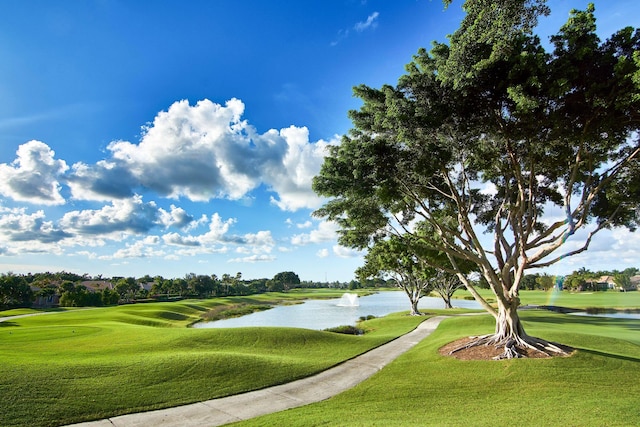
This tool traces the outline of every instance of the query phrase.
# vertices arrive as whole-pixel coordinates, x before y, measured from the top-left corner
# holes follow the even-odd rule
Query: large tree
[[[470,63],[482,63],[481,67],[461,69],[463,80],[457,79],[452,63],[460,63],[460,56],[450,57],[456,47],[437,42],[430,53],[421,48],[396,86],[385,85],[378,89],[362,85],[353,90],[364,103],[359,110],[349,112],[354,127],[339,145],[333,146],[313,184],[316,192],[331,199],[314,214],[340,224],[340,244],[363,249],[392,236],[413,235],[432,248],[446,254],[450,268],[496,320],[495,333],[477,340],[476,344],[491,343],[505,348],[504,357],[517,357],[525,348],[556,354],[563,350],[541,339],[527,335],[518,316],[518,288],[527,270],[550,266],[565,257],[586,251],[594,235],[602,229],[621,226],[634,230],[638,223],[640,192],[639,148],[640,102],[640,31],[625,27],[603,43],[596,34],[594,10],[592,5],[585,11],[573,11],[568,21],[552,39],[553,52],[546,52],[538,38],[515,26],[496,56],[489,39],[486,48],[468,52]],[[479,295],[460,267],[463,262],[473,262],[495,295],[497,309]],[[564,251],[566,239],[576,241],[571,250]]]

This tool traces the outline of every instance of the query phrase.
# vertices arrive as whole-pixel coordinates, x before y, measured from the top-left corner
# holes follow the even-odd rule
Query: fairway
[[[238,393],[287,382],[316,373],[377,346],[411,330],[423,319],[402,315],[370,320],[363,326],[372,331],[364,336],[356,336],[293,328],[195,329],[186,327],[212,306],[237,303],[248,298],[230,298],[222,300],[197,300],[169,303],[154,303],[71,311],[18,318],[0,323],[0,393],[3,397],[0,426],[52,426],[195,402]],[[280,299],[279,295],[257,298],[261,302]],[[295,300],[296,295],[289,295],[288,299]]]
[[[186,327],[210,308],[244,302],[252,304],[280,300],[282,293],[250,298],[236,298],[130,305],[63,312],[11,319],[0,324],[0,392],[3,397],[0,426],[54,426],[201,401],[257,389],[309,376],[353,357],[409,331],[426,318],[397,313],[361,324],[368,331],[363,337],[292,328],[195,329]],[[575,347],[578,351],[570,357],[544,360],[462,361],[438,355],[439,347],[460,337],[491,332],[494,320],[487,315],[446,319],[431,336],[364,383],[325,402],[252,420],[240,425],[351,425],[355,426],[496,425],[495,403],[518,414],[518,426],[556,425],[560,419],[563,425],[640,425],[640,416],[636,408],[640,393],[636,374],[640,365],[640,321],[563,315],[543,310],[523,310],[522,315],[528,333]],[[567,296],[571,299],[585,297],[585,306],[623,306],[618,293]],[[545,299],[544,291],[523,294],[525,302]],[[285,296],[290,300],[313,296],[314,292]],[[459,314],[462,310],[440,311],[436,313]],[[636,292],[622,296],[636,298]],[[8,314],[29,314],[23,311]]]

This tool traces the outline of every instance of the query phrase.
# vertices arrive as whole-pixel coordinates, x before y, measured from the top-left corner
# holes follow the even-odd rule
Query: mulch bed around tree
[[[480,345],[471,347],[466,349],[460,350],[452,354],[449,353],[455,349],[463,346],[471,341],[477,339],[474,337],[466,337],[450,343],[440,348],[439,353],[444,356],[453,357],[460,360],[493,360],[493,358],[500,355],[504,352],[504,348],[497,348],[491,345]],[[519,349],[519,352],[528,358],[546,358],[553,357],[528,348],[523,351]],[[571,355],[573,349],[567,346],[557,345],[561,348]]]

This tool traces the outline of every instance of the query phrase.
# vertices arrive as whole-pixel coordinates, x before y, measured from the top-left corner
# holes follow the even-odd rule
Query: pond
[[[278,306],[269,310],[253,313],[245,316],[209,322],[201,322],[192,326],[198,328],[225,328],[258,326],[281,327],[293,327],[320,330],[345,325],[355,325],[359,318],[370,315],[381,317],[394,312],[406,311],[410,309],[409,298],[401,291],[386,291],[371,295],[357,298],[357,305],[345,304],[345,299],[307,300],[301,304]],[[441,309],[445,307],[441,298],[429,297],[424,297],[420,300],[419,309]],[[456,307],[474,309],[479,309],[482,307],[474,300],[453,299],[452,304]]]

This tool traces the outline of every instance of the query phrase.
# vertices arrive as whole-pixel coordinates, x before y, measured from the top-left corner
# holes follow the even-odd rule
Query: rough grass
[[[184,404],[247,391],[290,381],[318,372],[379,345],[414,328],[422,319],[400,314],[381,319],[373,319],[363,325],[369,332],[364,336],[352,336],[327,332],[290,328],[193,329],[185,327],[198,319],[201,313],[222,302],[218,300],[144,304],[73,311],[15,319],[0,324],[0,395],[2,399],[0,426],[53,426]],[[237,298],[223,303],[239,304]]]
[[[640,396],[640,383],[636,380],[640,362],[640,321],[577,317],[535,310],[522,314],[528,333],[572,346],[578,350],[572,357],[545,359],[518,359],[503,361],[463,361],[439,355],[437,349],[449,342],[467,335],[490,333],[495,323],[490,316],[452,318],[444,321],[432,335],[367,381],[340,395],[320,403],[235,424],[242,427],[279,425],[296,426],[492,426],[502,424],[524,426],[558,425],[575,426],[625,426],[640,425],[640,412],[637,407]]]

